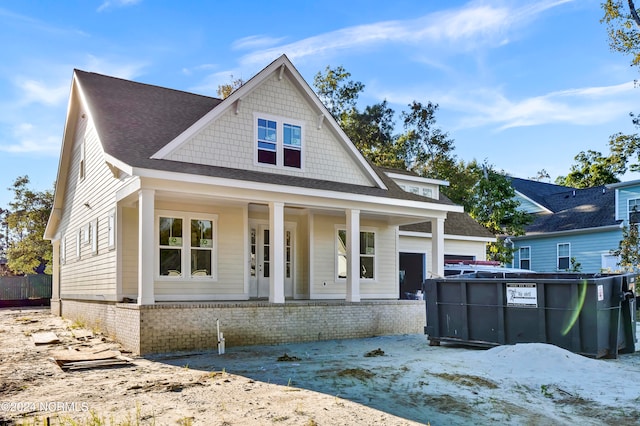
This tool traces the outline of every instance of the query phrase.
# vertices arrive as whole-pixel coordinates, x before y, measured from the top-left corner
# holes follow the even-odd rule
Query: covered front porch
[[[444,259],[444,224],[447,212],[459,207],[432,203],[433,209],[425,210],[425,202],[403,201],[385,202],[378,197],[363,197],[354,200],[344,194],[293,194],[224,187],[199,184],[171,183],[148,180],[139,180],[118,194],[117,221],[118,236],[116,244],[118,268],[116,301],[133,300],[139,305],[153,305],[158,302],[175,302],[267,299],[269,303],[282,304],[295,300],[343,300],[347,302],[359,302],[364,299],[398,299],[398,225],[430,221],[432,226],[432,238],[424,249],[430,255],[434,273],[442,274]],[[162,245],[160,223],[168,218],[185,224],[206,221],[213,229],[205,246],[194,244],[195,238],[181,233],[172,245]],[[206,249],[211,258],[211,267],[196,269],[191,259]],[[162,264],[166,252],[171,250],[179,254],[178,267],[168,268]]]

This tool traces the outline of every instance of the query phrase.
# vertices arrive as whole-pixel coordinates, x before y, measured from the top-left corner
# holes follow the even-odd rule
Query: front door
[[[264,224],[252,224],[250,227],[250,242],[249,246],[250,254],[250,289],[249,296],[252,298],[269,298],[269,281],[272,269],[272,263],[270,258],[269,244],[270,231],[268,225]],[[284,291],[285,297],[292,298],[293,294],[294,259],[294,229],[289,226],[285,226],[284,281]]]

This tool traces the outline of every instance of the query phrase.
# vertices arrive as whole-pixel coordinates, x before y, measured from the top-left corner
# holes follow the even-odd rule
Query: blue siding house
[[[588,273],[619,270],[619,259],[610,252],[617,249],[622,238],[622,226],[630,222],[640,222],[640,181],[613,184],[584,189],[580,189],[517,178],[510,178],[512,185],[521,204],[520,208],[532,215],[534,220],[526,229],[526,235],[517,237],[511,236],[504,240],[515,249],[512,267],[529,269],[539,272],[549,272],[577,270]]]

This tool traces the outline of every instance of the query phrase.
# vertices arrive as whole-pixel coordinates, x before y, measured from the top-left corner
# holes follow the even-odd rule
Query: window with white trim
[[[376,263],[375,254],[375,232],[371,231],[360,231],[360,278],[375,280],[375,267]],[[347,274],[346,229],[337,229],[337,279],[345,279]]]
[[[86,155],[85,150],[86,140],[84,137],[83,139],[80,146],[80,150],[79,171],[79,178],[81,181],[85,179],[86,173]]]
[[[256,126],[256,163],[269,165],[302,169],[303,129],[302,124],[293,120],[261,114],[255,114]]]
[[[82,233],[81,229],[79,229],[76,234],[76,257],[79,261],[81,257],[81,237]]]
[[[519,247],[519,258],[520,266],[518,266],[522,269],[531,269],[531,257],[530,259],[531,250],[530,246]]]
[[[433,195],[433,189],[431,188],[422,188],[422,195],[429,198],[434,198]]]
[[[629,199],[628,202],[628,222],[631,223],[640,223],[640,199]]]
[[[216,218],[203,216],[186,216],[170,214],[160,214],[157,220],[158,236],[158,272],[159,276],[176,277],[201,277],[215,278],[216,272],[215,255],[216,239]]]
[[[115,247],[115,228],[116,224],[115,217],[115,210],[111,210],[108,214],[108,226],[107,241],[108,239],[107,245],[109,249],[114,249]]]
[[[561,271],[566,271],[570,269],[570,243],[558,243],[557,246],[557,269]]]
[[[82,244],[86,246],[90,244],[91,240],[91,223],[88,223],[83,227],[82,232]]]
[[[91,232],[91,250],[93,255],[97,255],[98,253],[98,222],[96,218],[95,220],[91,222],[90,226]]]

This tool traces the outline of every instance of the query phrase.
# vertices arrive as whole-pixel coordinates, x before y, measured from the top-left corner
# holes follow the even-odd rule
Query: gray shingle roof
[[[87,102],[105,152],[132,167],[224,178],[306,188],[312,188],[397,199],[426,202],[425,198],[402,190],[395,182],[374,166],[374,170],[388,189],[337,182],[246,170],[237,168],[205,165],[149,158],[223,101],[219,99],[79,70],[74,70]],[[449,200],[427,200],[436,204],[455,205]]]
[[[510,178],[513,186],[519,192],[549,209],[552,213],[545,212],[534,215],[534,222],[526,227],[527,234],[535,234],[566,231],[601,227],[620,224],[615,219],[615,192],[608,189],[604,186],[583,189],[579,189],[516,178]]]

